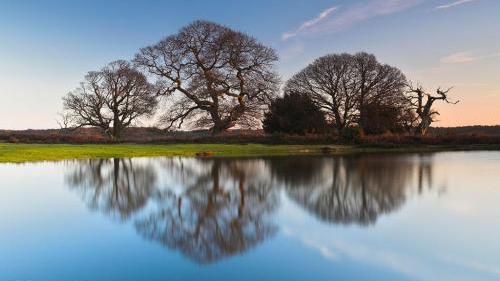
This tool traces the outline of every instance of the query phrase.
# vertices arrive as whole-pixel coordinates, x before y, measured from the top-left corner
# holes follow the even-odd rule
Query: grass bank
[[[109,158],[149,157],[162,156],[269,156],[302,155],[335,154],[387,152],[423,152],[453,150],[500,150],[500,146],[496,145],[431,146],[399,146],[395,147],[332,145],[275,145],[253,144],[174,144],[160,145],[118,144],[114,145],[106,144],[73,145],[69,144],[18,144],[0,143],[0,163],[14,163],[76,159]]]
[[[314,154],[323,153],[325,145],[285,145],[239,144],[178,144],[156,145],[124,144],[118,144],[114,145],[104,144],[75,145],[67,144],[16,144],[0,143],[0,163],[16,163],[32,161],[47,161],[71,159],[112,158],[146,157],[163,156],[260,156],[287,155]],[[351,147],[345,146],[330,146],[332,151],[346,151],[351,149]]]

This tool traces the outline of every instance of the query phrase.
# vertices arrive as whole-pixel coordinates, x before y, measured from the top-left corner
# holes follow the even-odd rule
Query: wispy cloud
[[[464,51],[466,52],[459,52],[451,54],[442,58],[441,59],[440,61],[445,64],[460,64],[473,62],[477,60],[478,58],[472,55],[472,53],[468,51]]]
[[[446,64],[460,64],[471,63],[486,59],[495,58],[500,58],[500,52],[486,53],[480,54],[470,51],[462,51],[464,52],[459,52],[451,54],[440,59],[441,63]]]
[[[306,245],[313,249],[317,250],[323,257],[329,260],[334,262],[339,260],[339,257],[328,247],[315,241],[308,239],[302,239],[302,242]]]
[[[483,263],[475,260],[470,260],[460,259],[455,257],[449,256],[445,256],[441,258],[445,262],[466,268],[476,271],[500,277],[500,268],[498,265],[488,264]]]
[[[301,231],[297,232],[288,227],[287,235],[298,239],[307,246],[316,251],[327,260],[331,262],[340,262],[347,260],[358,262],[381,267],[406,275],[418,280],[451,280],[453,276],[447,271],[434,270],[432,264],[425,260],[420,260],[406,254],[383,249],[357,242],[350,241],[337,238],[324,238],[314,235],[314,233],[307,232],[308,238],[304,239],[306,234]]]
[[[296,238],[303,244],[316,251],[327,260],[334,263],[348,261],[352,261],[383,268],[408,276],[416,280],[456,280],[457,276],[448,269],[458,267],[458,270],[465,271],[466,275],[459,280],[482,280],[481,277],[486,276],[500,277],[500,267],[495,264],[486,262],[488,260],[474,260],[464,259],[454,256],[429,255],[424,259],[412,255],[405,252],[401,252],[390,248],[382,248],[359,241],[355,241],[339,237],[332,238],[330,235],[326,235],[305,229],[289,226],[285,226],[284,232],[287,236]]]
[[[342,9],[338,6],[331,7],[323,11],[316,17],[301,24],[299,28],[293,31],[286,32],[281,36],[284,41],[297,36],[310,35],[315,35],[338,32],[364,21],[374,18],[388,15],[406,10],[419,4],[426,0],[371,0],[350,6],[344,9]]]
[[[304,43],[300,41],[296,41],[291,44],[287,44],[281,49],[280,50],[280,59],[287,60],[295,57],[303,53],[304,53],[305,49]]]
[[[435,11],[442,10],[450,9],[451,8],[465,4],[473,2],[477,2],[479,0],[460,0],[447,4],[441,5],[434,8]]]
[[[282,35],[282,39],[285,40],[296,36],[301,32],[307,29],[308,29],[312,28],[320,23],[326,19],[339,8],[338,6],[334,6],[329,8],[322,11],[318,16],[303,23],[301,25],[298,29],[292,32],[286,32]]]

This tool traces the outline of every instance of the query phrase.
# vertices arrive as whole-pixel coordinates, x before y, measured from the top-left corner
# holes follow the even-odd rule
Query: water
[[[475,280],[500,280],[500,152],[454,152],[431,154],[349,156],[335,157],[299,157],[228,159],[165,158],[89,160],[51,163],[13,164],[0,164],[0,280],[80,280],[84,281],[137,280]]]

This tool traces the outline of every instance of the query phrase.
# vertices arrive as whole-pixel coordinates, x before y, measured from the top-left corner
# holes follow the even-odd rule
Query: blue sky
[[[138,49],[177,31],[182,26],[196,19],[212,20],[249,33],[277,50],[281,58],[278,68],[284,81],[315,58],[329,53],[367,51],[376,54],[380,61],[394,65],[403,70],[412,81],[423,83],[427,88],[455,86],[452,94],[462,102],[455,106],[439,106],[441,113],[439,125],[500,124],[500,0],[384,0],[246,1],[28,1],[0,0],[0,128],[14,129],[58,127],[55,120],[62,108],[61,97],[77,86],[87,71],[97,69],[115,59],[131,59]]]

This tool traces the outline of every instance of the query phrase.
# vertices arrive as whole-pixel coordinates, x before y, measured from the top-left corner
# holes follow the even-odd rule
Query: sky
[[[132,59],[139,49],[154,43],[173,33],[194,20],[203,19],[217,22],[245,32],[277,50],[280,57],[277,67],[283,82],[318,57],[333,53],[366,51],[375,54],[380,61],[400,68],[412,82],[421,84],[430,91],[440,87],[454,87],[451,93],[452,98],[461,102],[456,105],[439,104],[437,108],[441,114],[437,126],[500,125],[500,0],[318,0],[186,1],[92,1],[50,1],[0,0],[0,129],[24,129],[57,128],[58,113],[62,111],[62,96],[79,85],[88,71],[96,70],[116,59]]]

